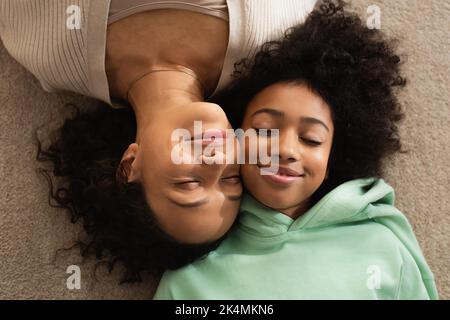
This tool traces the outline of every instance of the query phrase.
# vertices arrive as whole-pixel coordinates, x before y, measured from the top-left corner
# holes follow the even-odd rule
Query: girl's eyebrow
[[[329,131],[329,129],[327,125],[322,121],[316,118],[310,117],[301,117],[300,119],[300,123],[313,124],[318,124],[322,126],[328,131]]]
[[[251,116],[252,117],[258,114],[263,113],[267,113],[273,116],[280,117],[278,118],[282,118],[285,116],[284,112],[275,109],[267,108],[263,108],[254,112]],[[301,117],[300,119],[300,123],[305,124],[318,124],[322,126],[328,131],[330,131],[327,125],[322,121],[316,118],[312,117]]]

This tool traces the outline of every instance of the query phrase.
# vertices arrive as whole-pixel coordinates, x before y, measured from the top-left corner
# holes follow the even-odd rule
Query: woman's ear
[[[117,170],[117,177],[121,177],[125,179],[128,183],[138,180],[137,169],[135,163],[139,146],[137,143],[131,143],[127,149],[124,153]]]

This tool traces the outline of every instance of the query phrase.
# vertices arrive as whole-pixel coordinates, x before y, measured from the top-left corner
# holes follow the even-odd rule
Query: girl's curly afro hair
[[[395,52],[396,42],[383,35],[381,31],[368,29],[356,14],[348,12],[346,3],[342,1],[321,1],[303,24],[287,30],[283,39],[266,43],[253,60],[244,60],[236,65],[235,79],[229,87],[216,97],[215,101],[223,107],[235,128],[241,125],[247,105],[256,94],[267,86],[279,82],[304,84],[325,100],[331,109],[335,130],[331,155],[329,161],[329,176],[313,196],[312,203],[316,202],[325,194],[345,181],[366,177],[382,177],[382,159],[402,149],[397,124],[404,116],[396,96],[396,87],[404,87],[406,80],[400,75],[400,58]]]

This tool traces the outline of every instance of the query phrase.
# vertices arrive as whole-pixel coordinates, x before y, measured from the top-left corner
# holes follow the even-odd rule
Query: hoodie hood
[[[349,181],[332,190],[302,216],[294,220],[286,215],[266,207],[247,194],[242,202],[240,214],[236,224],[228,236],[217,248],[202,259],[163,278],[159,298],[166,296],[177,299],[368,299],[437,299],[438,295],[432,273],[428,266],[406,217],[394,207],[394,191],[382,179],[370,178]],[[379,286],[372,289],[373,267],[378,271]]]
[[[393,188],[382,179],[371,178],[359,179],[349,181],[340,185],[328,193],[318,202],[300,217],[295,219],[265,206],[260,203],[247,193],[243,199],[241,205],[241,212],[239,218],[239,226],[247,232],[256,235],[263,237],[272,237],[287,232],[303,229],[307,229],[330,226],[343,223],[351,223],[370,219],[383,214],[381,210],[376,210],[377,207],[384,206],[393,206],[395,197]]]
[[[349,181],[332,190],[302,216],[294,220],[286,215],[264,206],[249,195],[245,195],[241,205],[241,213],[232,231],[216,250],[191,265],[164,276],[160,284],[158,298],[169,296],[174,299],[298,299],[437,299],[438,295],[433,275],[425,260],[406,217],[394,207],[394,190],[381,179],[369,178]],[[373,277],[377,277],[379,285],[373,289]]]
[[[433,299],[438,299],[438,294],[434,282],[434,276],[426,262],[413,231],[406,217],[394,205],[395,196],[393,188],[382,179],[374,178],[352,180],[342,184],[331,191],[299,218],[293,219],[286,215],[263,205],[247,194],[242,201],[237,230],[239,242],[244,243],[250,247],[266,250],[284,242],[292,235],[303,230],[313,230],[317,228],[333,228],[343,224],[348,224],[369,221],[382,225],[392,232],[408,251],[420,271],[422,279],[429,296]]]

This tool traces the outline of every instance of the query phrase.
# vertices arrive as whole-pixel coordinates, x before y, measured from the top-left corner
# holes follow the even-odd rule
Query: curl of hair
[[[38,150],[36,159],[41,162],[50,162],[52,170],[44,168],[40,170],[47,180],[50,188],[49,199],[50,206],[66,209],[70,216],[71,223],[75,223],[81,219],[87,240],[79,240],[74,244],[79,246],[81,257],[95,256],[100,261],[97,265],[106,263],[110,273],[118,261],[126,268],[120,283],[142,281],[141,273],[146,272],[153,275],[158,275],[166,269],[175,269],[188,264],[216,248],[225,236],[211,243],[197,244],[188,244],[180,243],[168,235],[161,229],[146,200],[142,184],[125,182],[121,174],[116,174],[123,154],[129,144],[133,143],[136,135],[136,121],[132,109],[115,109],[105,106],[92,112],[81,113],[78,107],[74,106],[77,113],[71,118],[66,120],[62,127],[54,133],[54,138],[45,150],[37,137]]]
[[[400,73],[400,58],[395,52],[397,44],[395,40],[387,38],[381,31],[368,29],[357,15],[348,11],[345,1],[320,1],[304,23],[288,30],[282,40],[267,42],[253,59],[246,59],[235,65],[234,80],[229,87],[215,97],[214,101],[223,107],[235,128],[241,125],[247,106],[255,95],[269,85],[281,82],[303,84],[320,96],[330,107],[335,129],[332,149],[329,160],[329,176],[313,196],[312,202],[316,202],[328,192],[342,183],[354,179],[368,177],[382,177],[382,160],[388,156],[402,150],[398,129],[398,124],[404,116],[401,106],[396,96],[397,90],[407,83]]]

